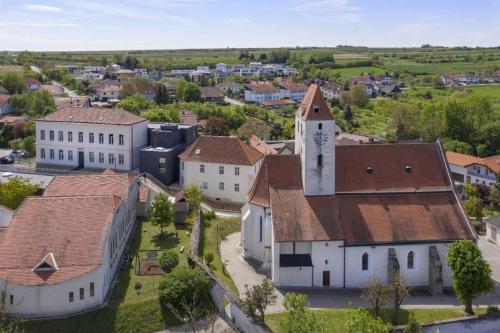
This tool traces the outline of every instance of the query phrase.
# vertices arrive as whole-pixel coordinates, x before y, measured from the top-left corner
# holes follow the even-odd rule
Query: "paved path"
[[[55,81],[53,81],[53,85],[54,84],[62,88],[66,94],[70,97],[78,97],[78,94],[74,91],[70,90],[64,86],[60,83]]]
[[[245,103],[241,101],[236,99],[230,98],[226,96],[225,98],[224,96],[224,100],[227,104],[228,103],[240,106],[244,106],[245,104]]]
[[[368,306],[367,302],[360,298],[360,290],[332,289],[305,289],[295,288],[293,289],[282,289],[276,290],[278,297],[276,304],[268,308],[268,313],[285,311],[282,305],[285,294],[290,291],[307,294],[310,305],[312,309],[331,308],[343,308],[348,307],[350,302],[354,306]],[[266,276],[259,273],[248,263],[241,257],[241,247],[238,245],[240,241],[240,233],[236,233],[227,237],[220,245],[221,255],[224,262],[241,296],[245,289],[245,285],[252,286],[261,282]],[[458,303],[455,296],[448,294],[436,296],[432,296],[425,293],[417,293],[419,294],[408,298],[403,306],[405,308],[440,308],[461,307],[461,303]],[[481,238],[479,244],[486,259],[490,262],[493,272],[493,277],[498,283],[500,275],[500,248],[495,245],[486,242],[483,236]],[[486,306],[491,304],[500,305],[500,288],[497,286],[497,291],[492,295],[479,297],[473,303],[478,306]]]

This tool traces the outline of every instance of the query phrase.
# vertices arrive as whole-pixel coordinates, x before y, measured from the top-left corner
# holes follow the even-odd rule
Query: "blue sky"
[[[0,0],[0,50],[102,50],[247,47],[308,46],[334,46],[340,44],[372,46],[419,46],[425,43],[439,45],[500,46],[500,0],[420,0],[406,1],[396,0],[205,0]]]

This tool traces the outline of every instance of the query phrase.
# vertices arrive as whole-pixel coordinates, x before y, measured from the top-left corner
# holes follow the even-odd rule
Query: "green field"
[[[376,75],[381,75],[385,73],[385,70],[381,68],[371,66],[373,67],[359,67],[347,68],[335,69],[331,70],[333,74],[334,73],[338,73],[342,76],[354,76],[361,75],[365,73],[372,73]]]

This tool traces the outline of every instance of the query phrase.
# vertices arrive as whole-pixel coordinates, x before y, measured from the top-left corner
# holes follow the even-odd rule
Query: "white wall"
[[[243,203],[247,201],[247,194],[251,187],[261,164],[262,159],[252,166],[242,165],[223,164],[189,161],[180,160],[180,183],[185,188],[190,185],[194,184],[200,187],[205,196],[214,200],[219,199],[222,201],[239,203]],[[224,166],[224,174],[219,174],[219,166]],[[219,189],[219,182],[224,182],[224,190]],[[204,173],[200,173],[200,165],[204,164]],[[235,175],[235,167],[239,167],[239,176]],[[235,184],[239,184],[239,191],[235,192]],[[205,181],[208,188],[202,188]]]
[[[314,287],[323,287],[323,271],[330,271],[330,287],[337,288],[342,288],[343,286],[344,269],[343,262],[343,241],[318,241],[316,242],[312,242],[312,262],[314,269]]]
[[[312,267],[280,267],[279,281],[273,281],[277,286],[296,287],[312,287]]]

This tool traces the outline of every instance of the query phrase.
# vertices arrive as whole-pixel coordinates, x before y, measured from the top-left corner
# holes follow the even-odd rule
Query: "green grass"
[[[223,284],[238,295],[240,295],[229,273],[223,268],[224,266],[217,247],[217,224],[219,227],[219,243],[229,235],[236,232],[240,231],[240,220],[237,218],[222,218],[218,217],[210,221],[205,221],[204,225],[202,247],[202,256],[210,252],[214,254],[214,259],[211,265],[212,272]]]
[[[360,67],[348,68],[332,69],[331,74],[338,73],[342,76],[355,76],[360,75],[364,73],[372,73],[376,75],[380,75],[385,73],[385,70],[381,68],[371,66],[373,67]]]
[[[445,309],[413,309],[409,311],[404,309],[401,310],[398,317],[399,324],[407,324],[410,312],[414,312],[417,319],[421,324],[426,323],[435,322],[433,321],[462,317],[466,315],[462,309],[452,308]],[[344,308],[336,309],[338,308],[333,309],[315,310],[313,311],[317,316],[325,321],[330,333],[341,333],[343,330],[349,309]],[[283,313],[274,313],[266,316],[266,324],[275,332],[279,332],[279,321],[287,314]],[[388,310],[382,313],[383,319],[389,322],[391,314],[392,313]],[[485,308],[474,308],[476,314],[484,314],[486,310]]]

